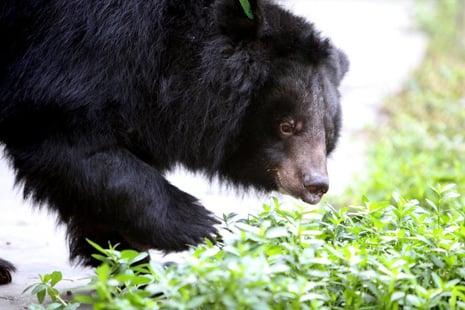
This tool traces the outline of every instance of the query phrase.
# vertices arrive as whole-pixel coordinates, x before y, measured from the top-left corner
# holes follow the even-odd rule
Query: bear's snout
[[[302,137],[297,137],[289,146],[288,153],[282,155],[281,159],[275,170],[275,181],[279,189],[283,190],[289,194],[310,204],[317,204],[321,199],[329,190],[329,178],[327,170],[327,166],[326,149],[324,141],[307,143],[313,139]]]
[[[305,175],[303,179],[303,184],[306,189],[310,192],[315,194],[318,193],[324,194],[328,191],[329,187],[329,180],[327,175],[325,173],[325,175],[318,173],[312,173]]]
[[[305,169],[292,163],[292,161],[287,161],[278,168],[272,170],[275,175],[275,181],[278,188],[283,191],[310,204],[317,204],[321,199],[329,190],[329,179],[325,164],[319,167],[311,167],[311,170],[308,165],[304,165]],[[303,169],[307,172],[302,172]]]
[[[329,188],[329,179],[327,174],[315,173],[306,174],[303,178],[303,187],[308,192],[304,194],[303,200],[309,203],[313,204],[317,203],[321,200],[322,196],[328,192]]]

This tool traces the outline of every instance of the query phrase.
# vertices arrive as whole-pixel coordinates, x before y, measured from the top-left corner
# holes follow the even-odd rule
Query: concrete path
[[[412,8],[410,1],[376,0],[283,0],[282,3],[298,14],[306,17],[314,23],[341,48],[347,52],[351,61],[351,69],[341,88],[343,97],[344,127],[339,146],[329,164],[332,195],[341,192],[354,176],[364,172],[364,151],[363,128],[368,125],[376,125],[376,109],[386,96],[398,90],[422,59],[426,44],[425,39],[413,28],[411,12]],[[13,283],[0,287],[0,309],[23,309],[36,300],[30,295],[21,293],[26,286],[37,281],[37,275],[59,270],[63,272],[65,277],[76,281],[67,283],[61,287],[73,287],[77,285],[76,280],[91,274],[91,270],[71,267],[67,259],[68,255],[62,228],[55,228],[55,218],[44,210],[32,209],[30,204],[21,200],[20,190],[13,188],[14,176],[4,160],[0,160],[0,257],[13,261],[19,269],[14,275]],[[268,197],[258,196],[253,193],[241,194],[219,187],[216,181],[211,186],[201,177],[191,175],[179,170],[169,175],[170,180],[178,186],[202,199],[205,205],[219,214],[233,212],[244,214],[259,207],[264,202],[268,201]]]

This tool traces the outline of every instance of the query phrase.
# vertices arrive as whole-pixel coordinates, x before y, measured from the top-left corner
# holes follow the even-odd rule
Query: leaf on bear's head
[[[250,4],[249,1],[250,0],[239,0],[240,3],[244,11],[244,12],[249,19],[254,19],[254,15]]]

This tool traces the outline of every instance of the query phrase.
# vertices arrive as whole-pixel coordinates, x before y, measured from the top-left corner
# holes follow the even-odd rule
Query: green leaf
[[[321,300],[325,300],[328,298],[323,295],[314,293],[307,293],[299,298],[299,301],[302,302],[312,301],[317,299]]]
[[[107,281],[110,275],[111,271],[109,266],[110,265],[104,264],[95,269],[95,272],[98,278],[101,282],[103,282]]]
[[[44,300],[46,295],[46,288],[44,288],[40,290],[39,289],[36,295],[39,302],[39,303],[43,303]]]
[[[54,271],[54,273],[53,271],[50,278],[51,282],[51,286],[55,286],[56,284],[62,280],[62,273],[58,271]]]
[[[64,306],[63,310],[75,310],[79,308],[80,306],[80,304],[78,303],[73,303],[69,304],[65,307]]]
[[[95,297],[87,295],[77,295],[75,296],[74,297],[74,301],[77,301],[86,304],[92,304],[96,303],[98,299],[95,298]]]
[[[67,309],[69,308],[64,308],[64,307],[61,303],[55,302],[50,304],[46,307],[46,310],[55,310],[59,309],[62,310]]]
[[[206,301],[206,297],[204,296],[196,296],[198,297],[193,297],[193,298],[189,300],[186,306],[189,309],[193,309],[198,308]]]
[[[108,256],[97,254],[92,254],[91,256],[97,260],[102,261],[100,262],[105,262],[109,260]]]
[[[153,280],[150,277],[146,276],[134,276],[131,280],[131,285],[144,285],[149,283]]]
[[[39,284],[37,283],[33,284],[32,284],[26,287],[22,292],[22,294],[23,294],[30,290],[34,288]]]
[[[254,19],[254,15],[251,8],[250,2],[247,0],[239,0],[242,7],[244,11],[244,12],[249,19]]]
[[[276,227],[272,227],[266,231],[265,237],[269,239],[273,239],[277,238],[286,237],[289,233],[288,229],[286,227],[278,226]]]
[[[32,289],[31,293],[34,295],[35,295],[42,291],[46,291],[47,287],[45,284],[38,284]]]
[[[56,289],[52,287],[49,287],[47,291],[52,301],[56,301],[59,296],[59,291]]]

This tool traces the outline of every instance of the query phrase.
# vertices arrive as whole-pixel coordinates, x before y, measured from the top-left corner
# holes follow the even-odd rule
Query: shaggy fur
[[[270,1],[250,1],[256,18],[247,19],[237,0],[119,0],[99,1],[63,0],[1,0],[0,12],[0,139],[17,175],[17,182],[24,187],[24,196],[57,212],[61,222],[66,224],[72,258],[89,265],[94,264],[90,255],[93,251],[84,239],[88,238],[101,244],[120,243],[122,248],[146,249],[153,248],[176,252],[215,236],[217,220],[195,198],[170,184],[162,175],[176,164],[223,179],[236,186],[270,191],[281,188],[310,203],[316,203],[327,190],[326,157],[335,147],[340,125],[340,109],[337,88],[348,66],[345,55],[315,31],[313,25],[289,13]],[[0,270],[13,270],[0,261]]]
[[[11,272],[13,272],[16,270],[14,266],[9,262],[0,258],[0,285],[2,284],[6,284],[10,282],[11,282]]]

